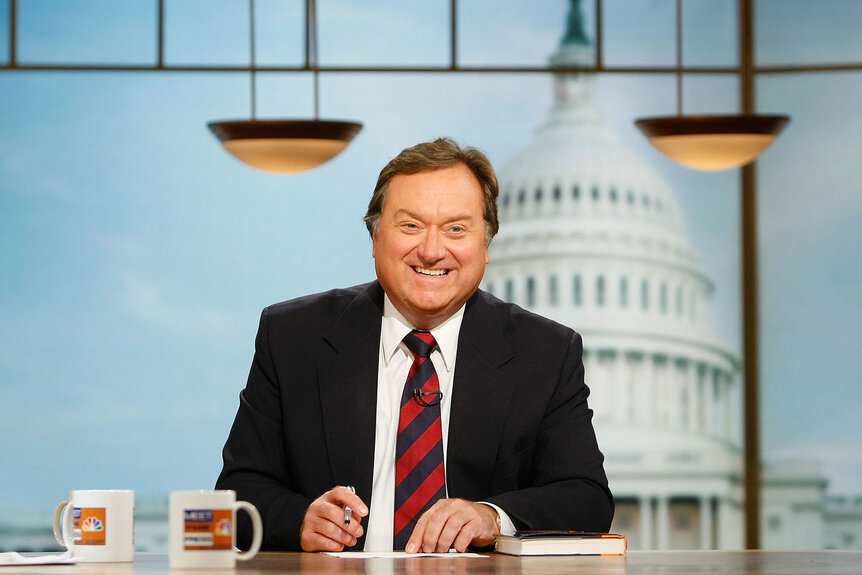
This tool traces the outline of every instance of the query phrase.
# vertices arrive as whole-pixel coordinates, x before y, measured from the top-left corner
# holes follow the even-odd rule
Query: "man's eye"
[[[451,232],[456,233],[462,233],[464,230],[465,229],[461,226],[459,226],[455,225],[457,226],[452,226],[450,229]]]

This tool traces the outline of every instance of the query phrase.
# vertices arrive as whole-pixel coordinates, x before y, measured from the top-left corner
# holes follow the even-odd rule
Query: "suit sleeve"
[[[262,549],[279,550],[300,550],[299,534],[305,512],[312,500],[293,490],[294,479],[291,475],[286,461],[281,408],[282,403],[281,390],[272,361],[267,316],[268,310],[263,311],[255,343],[255,352],[246,387],[240,394],[240,404],[230,433],[223,450],[223,468],[215,488],[236,490],[238,499],[251,502],[261,512],[264,536]],[[243,512],[238,515],[237,543],[242,548],[247,548],[251,541],[251,525]]]
[[[609,530],[614,511],[614,503],[603,467],[603,456],[599,449],[592,423],[592,413],[587,402],[589,390],[584,381],[583,351],[581,338],[577,333],[573,333],[563,357],[556,384],[550,392],[532,445],[519,456],[520,466],[524,471],[509,490],[489,497],[488,501],[501,507],[511,518],[517,529],[561,529],[605,532]]]

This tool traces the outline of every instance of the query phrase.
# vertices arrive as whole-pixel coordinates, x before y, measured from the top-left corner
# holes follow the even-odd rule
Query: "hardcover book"
[[[496,538],[496,551],[505,554],[525,556],[530,555],[595,555],[612,556],[625,555],[627,547],[627,541],[624,535],[615,534],[552,530],[548,531],[520,531],[512,535],[501,535]]]

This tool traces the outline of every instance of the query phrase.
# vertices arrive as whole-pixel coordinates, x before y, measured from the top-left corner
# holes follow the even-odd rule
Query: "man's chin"
[[[409,302],[409,312],[404,314],[411,322],[414,326],[420,329],[432,329],[453,315],[458,308],[447,304],[441,305],[431,305],[427,303],[415,302]]]

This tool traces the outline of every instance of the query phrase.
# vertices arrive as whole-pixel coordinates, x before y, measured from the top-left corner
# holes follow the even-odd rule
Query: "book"
[[[627,547],[627,541],[625,536],[617,534],[582,532],[576,531],[547,530],[549,531],[520,531],[512,535],[501,535],[496,538],[496,551],[501,553],[520,556],[535,555],[625,555]]]

